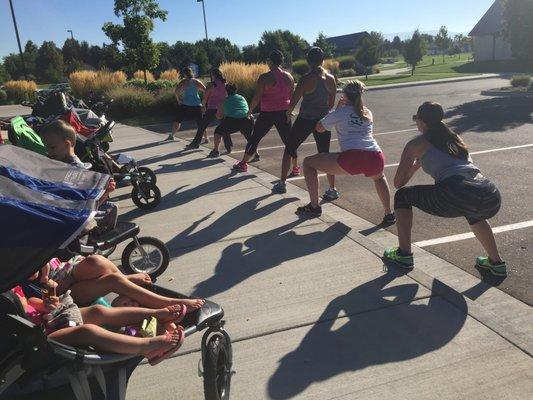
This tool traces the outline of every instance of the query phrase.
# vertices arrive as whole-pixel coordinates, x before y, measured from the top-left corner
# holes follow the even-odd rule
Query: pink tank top
[[[227,92],[225,88],[225,84],[219,80],[215,80],[216,85],[211,88],[209,97],[207,101],[207,109],[218,109],[219,106],[224,100],[227,96]]]
[[[272,70],[277,83],[270,87],[265,87],[261,101],[261,111],[267,112],[278,111],[285,111],[289,108],[291,95],[292,95],[291,86],[285,79],[284,74],[279,68]]]

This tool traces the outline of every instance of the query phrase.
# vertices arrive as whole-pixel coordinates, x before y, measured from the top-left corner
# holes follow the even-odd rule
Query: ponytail
[[[370,117],[363,103],[362,94],[366,90],[365,86],[362,82],[358,80],[348,81],[346,85],[343,90],[343,92],[346,96],[349,102],[353,107],[357,115],[362,119],[366,120],[370,120]]]

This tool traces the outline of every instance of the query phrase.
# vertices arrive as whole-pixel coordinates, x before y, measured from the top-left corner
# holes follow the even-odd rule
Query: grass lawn
[[[381,85],[402,83],[424,81],[450,78],[454,78],[466,76],[477,75],[475,74],[461,74],[454,72],[440,72],[442,73],[430,72],[427,73],[423,72],[415,72],[414,76],[411,76],[411,74],[391,75],[384,75],[380,76],[379,74],[374,75],[370,75],[367,80],[363,78],[361,82],[364,82],[366,86],[374,86]],[[343,82],[344,78],[339,81]]]
[[[131,126],[140,126],[153,124],[166,123],[170,124],[173,120],[173,116],[155,115],[147,115],[143,116],[136,116],[127,118],[123,118],[119,119],[120,122]]]

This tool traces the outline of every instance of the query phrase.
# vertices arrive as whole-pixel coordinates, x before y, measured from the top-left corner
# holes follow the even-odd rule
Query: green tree
[[[114,24],[110,22],[105,23],[102,29],[107,36],[112,40],[115,45],[121,44],[124,49],[124,56],[130,71],[138,69],[145,71],[145,82],[147,82],[146,70],[154,69],[158,66],[160,53],[159,48],[151,39],[150,35],[154,28],[154,19],[166,20],[167,12],[160,8],[156,0],[115,0],[114,12],[116,16],[123,19],[123,24]]]
[[[366,79],[368,79],[368,75],[371,71],[373,66],[380,62],[380,54],[378,46],[375,41],[370,38],[364,38],[361,42],[360,47],[357,53],[356,57],[357,61],[365,66],[365,71]]]
[[[98,45],[94,45],[89,47],[89,58],[86,62],[94,68],[99,68],[104,53],[102,48]]]
[[[27,73],[28,79],[35,79],[36,73],[36,68],[35,64],[38,53],[38,47],[30,40],[26,42],[24,49],[24,61]]]
[[[63,77],[63,69],[64,65],[63,61],[63,57],[60,51],[52,41],[45,41],[38,50],[38,54],[35,61],[37,79],[41,82],[50,83],[56,83],[61,81]]]
[[[326,58],[333,58],[335,54],[336,46],[328,41],[327,37],[324,33],[320,32],[317,38],[313,44],[313,46],[315,46],[320,47],[323,51]]]
[[[423,57],[426,52],[426,46],[425,42],[422,38],[418,29],[413,33],[413,34],[410,40],[406,40],[404,47],[404,58],[406,63],[412,67],[412,75],[414,75],[415,68],[417,64],[421,61]]]
[[[403,43],[399,36],[395,36],[393,39],[392,43],[392,47],[400,52],[402,51],[403,47]]]
[[[102,53],[99,63],[97,67],[101,69],[107,69],[113,71],[121,70],[124,66],[124,61],[123,54],[118,50],[117,46],[112,44],[111,45],[107,45],[103,44]]]
[[[504,24],[503,33],[511,45],[512,52],[514,57],[521,60],[533,60],[533,0],[504,0]]]
[[[80,41],[79,54],[79,60],[85,64],[92,65],[91,51],[91,47],[87,41],[82,41],[81,43]]]
[[[441,26],[439,32],[435,37],[435,43],[441,52],[443,57],[443,64],[445,61],[445,55],[450,47],[452,41],[448,35],[448,31],[446,27],[447,26]]]
[[[309,43],[299,36],[287,30],[278,30],[274,31],[265,31],[262,36],[257,46],[260,60],[266,60],[271,52],[274,50],[280,50],[285,56],[287,64],[292,64],[292,60],[304,58],[309,47]]]
[[[259,61],[259,53],[257,45],[251,44],[253,45],[248,45],[243,47],[242,50],[242,58],[243,62],[248,63],[255,63]]]
[[[10,80],[10,76],[3,64],[0,64],[0,84],[2,84]]]

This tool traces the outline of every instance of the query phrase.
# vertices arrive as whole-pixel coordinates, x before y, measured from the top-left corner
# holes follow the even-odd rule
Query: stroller
[[[59,387],[70,387],[73,394],[69,398],[88,400],[93,398],[124,400],[129,377],[141,360],[139,356],[102,353],[90,348],[75,348],[61,344],[47,338],[42,327],[35,325],[27,319],[19,299],[10,289],[41,268],[59,249],[63,249],[86,228],[95,213],[97,200],[102,196],[109,181],[108,176],[80,169],[51,160],[26,150],[3,144],[0,149],[0,226],[11,226],[10,235],[4,235],[0,243],[0,257],[2,264],[0,271],[0,368],[0,397],[5,399],[20,395],[29,395],[37,399],[43,391]],[[219,305],[207,300],[203,307],[187,315],[182,322],[187,338],[198,331],[205,331],[201,341],[201,361],[205,398],[211,400],[229,399],[232,362],[231,339],[224,329],[223,310]],[[182,294],[154,285],[149,289],[161,295],[185,298]]]

